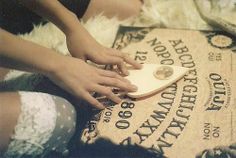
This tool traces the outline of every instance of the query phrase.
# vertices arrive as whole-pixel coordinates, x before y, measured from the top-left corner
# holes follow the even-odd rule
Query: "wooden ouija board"
[[[188,72],[182,79],[156,94],[152,96],[137,100],[129,98],[124,98],[122,103],[108,107],[92,120],[88,122],[88,127],[83,131],[82,140],[87,143],[93,143],[98,138],[107,138],[117,144],[137,144],[144,147],[171,158],[192,158],[199,155],[203,158],[209,149],[213,149],[216,155],[220,156],[224,150],[232,146],[236,147],[236,42],[235,38],[223,32],[184,30],[152,28],[124,27],[120,27],[114,44],[114,48],[119,49],[123,52],[128,54],[137,61],[141,63],[151,63],[180,66],[189,68]]]

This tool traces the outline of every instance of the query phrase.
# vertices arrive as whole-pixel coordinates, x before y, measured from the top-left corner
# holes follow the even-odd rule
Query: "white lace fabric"
[[[15,132],[5,154],[5,157],[23,157],[26,155],[30,155],[31,157],[35,157],[44,153],[44,147],[48,140],[49,140],[56,125],[56,120],[57,116],[55,104],[51,96],[46,94],[41,93],[19,92],[21,99],[21,113],[18,119],[17,125],[15,127]]]

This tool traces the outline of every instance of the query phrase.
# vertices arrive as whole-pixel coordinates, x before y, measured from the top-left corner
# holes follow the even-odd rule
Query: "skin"
[[[0,141],[1,139],[0,146],[0,158],[2,154],[3,154],[7,147],[10,141],[10,135],[13,133],[15,125],[16,125],[17,121],[20,111],[20,98],[18,94],[14,92],[9,93],[9,92],[6,93],[0,93],[0,98],[1,102],[0,111]],[[12,117],[9,117],[10,116]]]
[[[92,17],[101,13],[109,18],[116,16],[121,20],[128,18],[126,17],[134,16],[138,15],[140,12],[142,4],[142,1],[138,0],[115,0],[91,0],[91,1],[88,8],[85,13],[82,19],[85,21],[86,21],[91,17]]]
[[[15,69],[40,73],[50,78],[54,83],[63,88],[79,99],[83,99],[88,101],[93,106],[100,109],[104,109],[104,106],[89,94],[92,92],[97,92],[106,96],[115,102],[119,103],[121,99],[111,92],[111,87],[115,87],[125,91],[135,91],[137,88],[119,74],[128,75],[125,63],[127,63],[137,68],[141,68],[141,65],[120,52],[113,49],[104,47],[95,41],[92,37],[80,24],[76,16],[64,7],[56,0],[33,1],[31,0],[19,0],[25,5],[40,15],[48,19],[60,28],[65,33],[66,37],[67,45],[72,57],[61,55],[49,49],[19,38],[4,30],[0,29],[0,79],[1,81],[10,69]],[[10,136],[13,134],[17,119],[20,113],[20,98],[17,92],[12,92],[8,93],[0,93],[0,141],[0,156],[4,153],[10,141]],[[121,19],[123,19],[132,15],[137,15],[140,9],[141,3],[137,0],[132,0],[133,3],[128,3],[124,1],[108,0],[92,0],[83,18],[85,21],[92,16],[104,12],[106,16],[110,17],[116,15]],[[114,72],[96,68],[87,64],[85,60],[90,60],[98,64],[104,64],[117,65],[120,71],[120,74]],[[115,1],[118,5],[113,5]]]
[[[116,87],[126,91],[135,91],[137,88],[126,80],[122,78],[119,74],[114,75],[114,72],[103,71],[103,74],[95,68],[88,65],[83,61],[90,60],[98,64],[108,64],[117,65],[122,74],[129,75],[125,66],[125,62],[137,68],[141,68],[141,65],[137,63],[132,59],[118,51],[113,49],[104,47],[94,40],[90,34],[80,25],[79,21],[75,15],[64,7],[56,0],[35,1],[29,0],[22,0],[23,3],[40,15],[47,18],[55,24],[65,33],[68,49],[73,57],[66,57],[59,55],[48,49],[18,38],[2,30],[0,32],[2,37],[1,40],[0,55],[4,57],[1,58],[0,66],[15,68],[23,70],[42,73],[47,76],[58,85],[77,97],[87,100],[90,104],[100,109],[105,108],[97,100],[90,96],[90,92],[97,92],[105,95],[109,98],[117,103],[121,101],[118,97],[110,93],[107,87],[100,83],[101,77],[105,80],[111,80],[109,87]],[[93,80],[87,80],[90,82],[84,82],[90,74],[94,74]],[[84,65],[87,69],[87,71],[80,70]],[[61,72],[61,68],[65,68],[66,71]],[[74,65],[78,65],[75,69]],[[73,65],[69,63],[72,61]],[[14,67],[15,64],[18,67]]]

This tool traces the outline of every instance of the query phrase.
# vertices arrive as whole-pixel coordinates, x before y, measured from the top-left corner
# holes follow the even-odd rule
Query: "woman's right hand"
[[[106,96],[113,101],[117,103],[121,102],[121,99],[113,93],[111,87],[115,87],[121,90],[129,92],[133,92],[137,90],[137,87],[133,85],[127,80],[115,72],[105,70],[97,68],[88,64],[82,60],[72,57],[66,56],[62,56],[59,61],[58,60],[59,65],[57,64],[52,72],[47,75],[53,82],[73,95],[78,98],[83,99],[90,103],[93,106],[100,109],[106,108],[97,100],[91,96],[91,92],[96,92]]]

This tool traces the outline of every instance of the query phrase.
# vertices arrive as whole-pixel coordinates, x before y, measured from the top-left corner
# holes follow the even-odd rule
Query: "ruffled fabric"
[[[11,139],[12,139],[5,154],[5,157],[21,157],[29,155],[32,157],[36,157],[38,155],[42,155],[44,151],[45,145],[52,135],[52,133],[56,125],[56,120],[57,116],[55,104],[53,100],[52,96],[45,94],[41,93],[37,93],[19,92],[21,99],[21,113],[18,119],[18,122],[15,128],[15,132]]]

